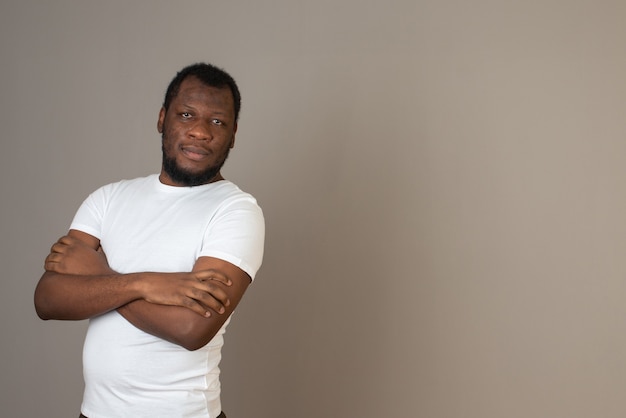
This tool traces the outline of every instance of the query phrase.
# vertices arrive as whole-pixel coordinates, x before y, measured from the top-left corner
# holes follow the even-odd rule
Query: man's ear
[[[238,127],[237,122],[235,122],[233,132],[233,134],[230,146],[231,149],[234,148],[235,143],[235,139],[237,130]]]
[[[163,132],[163,127],[166,111],[164,107],[162,107],[159,112],[158,120],[157,124],[157,128],[158,132],[162,134]]]

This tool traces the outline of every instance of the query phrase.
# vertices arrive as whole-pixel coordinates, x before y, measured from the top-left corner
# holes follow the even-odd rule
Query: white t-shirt
[[[104,186],[93,193],[84,201],[70,227],[85,232],[99,239],[111,268],[120,273],[149,271],[168,272],[191,271],[198,257],[205,256],[220,258],[241,268],[253,279],[262,262],[264,237],[264,221],[262,211],[253,197],[226,180],[194,187],[175,187],[161,184],[156,174],[147,177],[122,181]],[[140,330],[113,311],[90,320],[83,351],[85,390],[81,412],[90,418],[134,417],[157,417],[214,418],[221,412],[219,372],[223,334],[230,319],[206,346],[196,351],[190,351]]]

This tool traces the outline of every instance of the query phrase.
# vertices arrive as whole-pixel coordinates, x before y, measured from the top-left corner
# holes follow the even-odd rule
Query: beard
[[[198,172],[191,172],[183,168],[178,165],[175,158],[168,155],[163,144],[162,146],[162,152],[163,156],[162,161],[162,165],[163,169],[174,182],[183,186],[193,187],[209,183],[218,175],[228,156],[231,149],[228,148],[221,159],[215,164],[206,168],[204,171]]]

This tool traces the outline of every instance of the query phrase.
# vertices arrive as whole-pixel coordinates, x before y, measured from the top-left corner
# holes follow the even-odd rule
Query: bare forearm
[[[228,313],[221,314],[212,312],[210,317],[204,317],[186,308],[175,306],[169,306],[153,304],[142,300],[136,300],[117,309],[122,316],[135,326],[143,331],[183,347],[189,350],[195,350],[207,344],[219,330],[228,317]]]
[[[45,262],[46,273],[42,276],[35,292],[35,304],[38,315],[43,319],[77,320],[90,318],[116,309],[130,322],[142,330],[191,350],[200,348],[213,338],[235,307],[249,283],[249,279],[243,271],[225,261],[201,257],[196,263],[192,272],[165,273],[147,272],[128,274],[118,274],[110,268],[104,254],[98,251],[100,241],[86,234],[72,230],[70,235],[61,237],[53,247]],[[238,279],[234,286],[229,276]]]
[[[87,319],[113,310],[141,297],[138,285],[139,274],[130,274],[126,275],[114,274],[87,276],[63,274],[51,272],[45,272],[39,282],[35,291],[35,306],[38,316],[43,319],[76,320]]]
[[[205,345],[214,337],[237,306],[250,282],[249,276],[240,269],[224,261],[207,257],[201,257],[196,263],[194,268],[199,270],[194,273],[198,274],[205,269],[213,273],[208,277],[215,279],[206,281],[213,286],[212,295],[218,295],[222,294],[227,297],[219,297],[225,303],[207,305],[206,313],[179,306],[173,307],[154,304],[147,300],[136,300],[118,309],[118,312],[139,329],[190,350],[198,349]]]

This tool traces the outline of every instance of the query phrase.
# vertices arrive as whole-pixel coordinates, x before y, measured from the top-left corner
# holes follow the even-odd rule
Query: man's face
[[[178,94],[171,102],[168,110],[161,108],[157,128],[162,135],[163,163],[160,179],[164,184],[176,186],[194,186],[208,183],[222,179],[220,170],[234,144],[237,126],[235,121],[233,95],[228,87],[218,88],[207,86],[193,76],[182,81]]]

